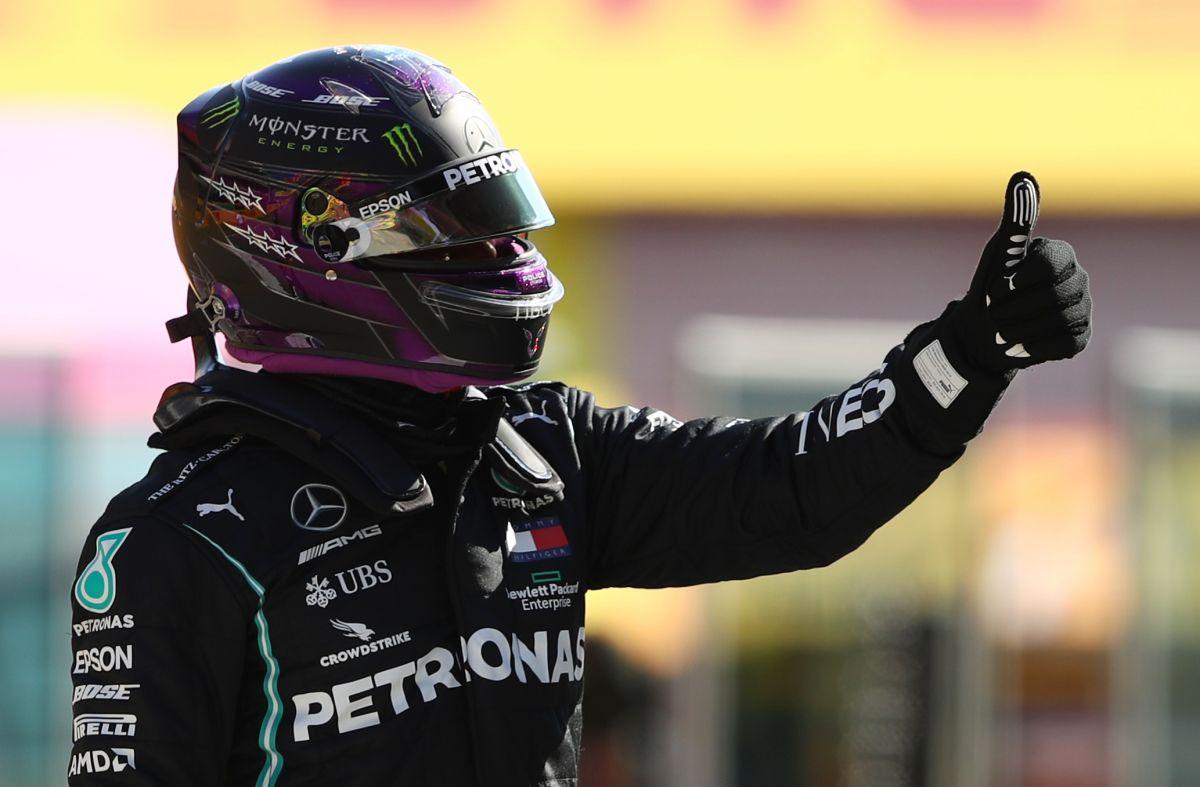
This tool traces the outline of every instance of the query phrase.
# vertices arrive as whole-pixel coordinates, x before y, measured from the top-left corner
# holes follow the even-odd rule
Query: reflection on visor
[[[350,217],[313,228],[314,243],[324,258],[332,262],[396,254],[455,245],[532,230],[552,224],[554,219],[520,154],[515,150],[502,150],[457,163],[384,195],[370,198],[349,206]]]

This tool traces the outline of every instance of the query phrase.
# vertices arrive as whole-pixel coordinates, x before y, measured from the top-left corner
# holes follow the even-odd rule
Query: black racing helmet
[[[411,50],[384,46],[348,46],[313,51],[288,58],[197,98],[179,115],[180,155],[173,208],[177,246],[192,287],[192,310],[170,324],[173,338],[223,333],[228,354],[271,370],[384,377],[435,390],[520,379],[537,370],[551,309],[564,291],[526,234],[554,221],[522,156],[505,145],[479,100],[444,65]]]

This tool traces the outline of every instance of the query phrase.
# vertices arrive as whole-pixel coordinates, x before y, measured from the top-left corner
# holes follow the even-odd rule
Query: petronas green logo
[[[206,128],[213,128],[220,125],[236,115],[240,108],[240,98],[235,95],[232,99],[212,108],[203,114],[201,118],[202,125]]]
[[[106,532],[96,537],[96,554],[85,567],[77,580],[74,590],[75,598],[82,607],[94,613],[106,613],[112,605],[116,595],[116,576],[112,561],[132,528],[124,528]]]
[[[514,485],[493,469],[491,473],[493,480],[501,490],[515,496],[524,496],[525,491]]]
[[[403,163],[409,166],[415,166],[423,152],[417,140],[409,123],[393,127],[383,134],[383,138],[387,139]]]

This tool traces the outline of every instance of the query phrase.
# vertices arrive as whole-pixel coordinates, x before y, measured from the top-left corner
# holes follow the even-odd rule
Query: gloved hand
[[[1030,240],[1038,215],[1040,192],[1036,179],[1027,172],[1016,172],[1009,181],[1002,220],[996,232],[986,246],[967,294],[955,306],[950,317],[962,351],[975,367],[1008,376],[1018,369],[1047,361],[1070,358],[1082,351],[1090,338],[1092,307],[1088,274],[1076,261],[1074,249],[1066,242],[1038,237]]]

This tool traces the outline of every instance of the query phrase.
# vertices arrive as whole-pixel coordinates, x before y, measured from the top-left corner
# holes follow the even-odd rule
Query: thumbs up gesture
[[[977,366],[999,373],[1074,356],[1085,348],[1091,334],[1092,303],[1087,272],[1077,263],[1073,248],[1065,241],[1031,237],[1038,218],[1040,191],[1036,180],[1028,172],[1017,172],[1010,178],[1005,197],[1004,213],[997,231],[985,247],[967,295],[959,302],[956,317],[963,348]]]

